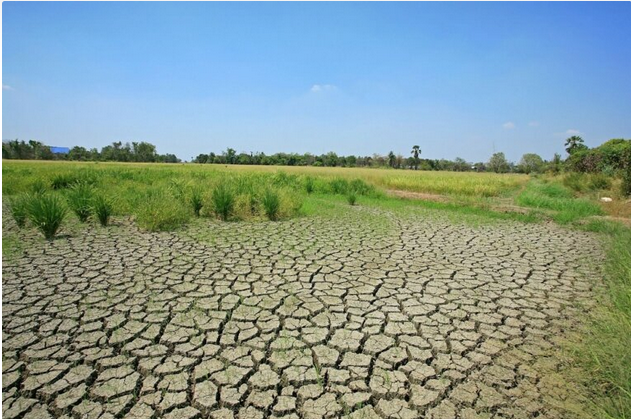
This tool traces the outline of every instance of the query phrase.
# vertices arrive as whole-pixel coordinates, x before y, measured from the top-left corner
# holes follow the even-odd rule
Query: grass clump
[[[305,191],[309,194],[313,193],[315,189],[315,181],[312,176],[308,176],[304,179],[304,183]]]
[[[204,204],[203,201],[203,195],[201,189],[197,188],[192,188],[189,197],[189,203],[192,209],[195,216],[199,217]]]
[[[54,238],[67,214],[67,209],[62,201],[57,195],[51,194],[35,195],[29,200],[28,211],[28,217],[33,225],[43,233],[46,239],[51,240]]]
[[[235,196],[232,190],[224,183],[220,183],[212,192],[211,197],[212,210],[222,221],[227,221],[233,212],[235,201]]]
[[[179,200],[165,198],[162,194],[155,192],[149,191],[139,205],[136,214],[137,223],[142,228],[151,231],[169,231],[177,229],[189,220],[190,213]]]
[[[277,192],[271,189],[267,189],[263,195],[261,201],[262,206],[265,214],[269,220],[274,221],[278,220],[281,203],[279,195]]]
[[[9,201],[9,205],[12,216],[19,228],[23,228],[26,224],[28,217],[28,210],[31,196],[27,194],[22,194],[14,198]]]
[[[92,186],[81,182],[75,184],[69,189],[67,197],[68,202],[71,209],[77,216],[81,222],[86,222],[92,213],[92,203],[94,192]]]
[[[108,225],[110,217],[113,211],[113,206],[111,201],[102,195],[99,195],[94,196],[92,203],[92,210],[99,222],[104,227]]]
[[[352,206],[354,206],[356,204],[357,200],[357,195],[355,191],[353,190],[351,190],[347,195],[347,202]]]

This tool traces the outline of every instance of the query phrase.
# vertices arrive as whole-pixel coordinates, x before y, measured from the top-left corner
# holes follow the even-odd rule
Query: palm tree
[[[396,159],[396,157],[392,150],[390,151],[388,155],[389,166],[393,168],[395,167]]]
[[[583,139],[579,136],[572,136],[566,140],[565,145],[567,153],[571,155],[572,154],[576,151],[578,150],[585,149],[588,147],[583,144]]]
[[[411,153],[413,156],[414,160],[414,164],[415,170],[418,170],[419,161],[419,157],[421,153],[420,147],[418,145],[414,145],[412,149]]]

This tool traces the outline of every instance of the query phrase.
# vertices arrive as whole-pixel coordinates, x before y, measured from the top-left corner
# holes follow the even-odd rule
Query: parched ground
[[[601,257],[596,237],[546,224],[495,223],[476,226],[449,222],[448,218],[421,211],[404,215],[356,207],[337,218],[308,218],[276,223],[222,223],[203,220],[178,233],[145,233],[125,222],[106,229],[92,227],[46,244],[33,233],[19,233],[25,251],[4,260],[2,283],[3,418],[198,418],[327,417],[378,418],[558,418],[563,414],[553,407],[568,396],[563,386],[553,377],[559,363],[553,356],[557,339],[584,317],[584,307],[599,279],[590,265]],[[16,229],[5,216],[5,229]]]

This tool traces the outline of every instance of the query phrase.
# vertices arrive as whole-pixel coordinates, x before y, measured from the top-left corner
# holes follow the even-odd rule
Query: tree
[[[415,170],[418,170],[419,161],[419,157],[421,153],[421,150],[419,146],[418,145],[414,145],[412,149],[411,153],[413,156],[414,162],[414,166]]]
[[[396,163],[396,157],[393,151],[390,151],[388,155],[388,159],[389,165],[390,167],[394,168]]]
[[[470,170],[471,165],[462,158],[458,157],[454,160],[453,169],[455,171],[466,171]]]
[[[533,173],[538,173],[542,171],[544,165],[544,161],[539,155],[532,153],[527,153],[522,156],[519,165],[519,170],[526,174]]]
[[[503,152],[499,152],[493,154],[488,163],[488,169],[496,173],[505,173],[510,170],[510,166]]]
[[[566,140],[565,145],[567,153],[570,155],[579,150],[584,150],[588,148],[588,147],[584,145],[584,143],[583,139],[579,136],[572,136]]]

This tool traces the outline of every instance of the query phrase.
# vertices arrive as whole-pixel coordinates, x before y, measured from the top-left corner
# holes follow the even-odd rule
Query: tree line
[[[110,145],[103,147],[100,151],[96,148],[89,149],[79,146],[72,147],[67,153],[54,153],[49,146],[45,145],[38,141],[32,140],[25,142],[25,141],[14,140],[3,142],[2,147],[2,159],[45,160],[99,161],[136,162],[148,162],[177,163],[181,161],[173,154],[158,154],[156,150],[156,146],[147,142],[132,142],[130,143],[114,142]]]
[[[390,152],[386,155],[374,154],[370,156],[342,156],[332,152],[319,155],[308,153],[278,153],[267,155],[261,152],[253,153],[237,153],[235,149],[229,148],[220,153],[199,154],[191,162],[202,164],[276,165],[289,166],[360,167],[448,171],[487,171],[499,173],[533,173],[570,171],[579,172],[603,173],[609,175],[621,174],[626,177],[631,167],[631,140],[619,139],[612,139],[595,148],[588,148],[580,136],[572,136],[565,141],[565,147],[568,157],[564,160],[560,154],[555,154],[549,161],[534,153],[527,153],[516,163],[508,161],[503,152],[494,153],[487,162],[469,162],[459,157],[454,160],[421,158],[422,151],[419,145],[414,145],[407,156]],[[53,153],[50,147],[34,140],[26,141],[11,140],[3,143],[2,151],[4,159],[67,160],[78,161],[156,162],[176,163],[181,161],[173,154],[158,154],[155,145],[147,142],[115,142],[99,150],[95,148],[89,149],[79,146],[72,147],[68,153]]]

